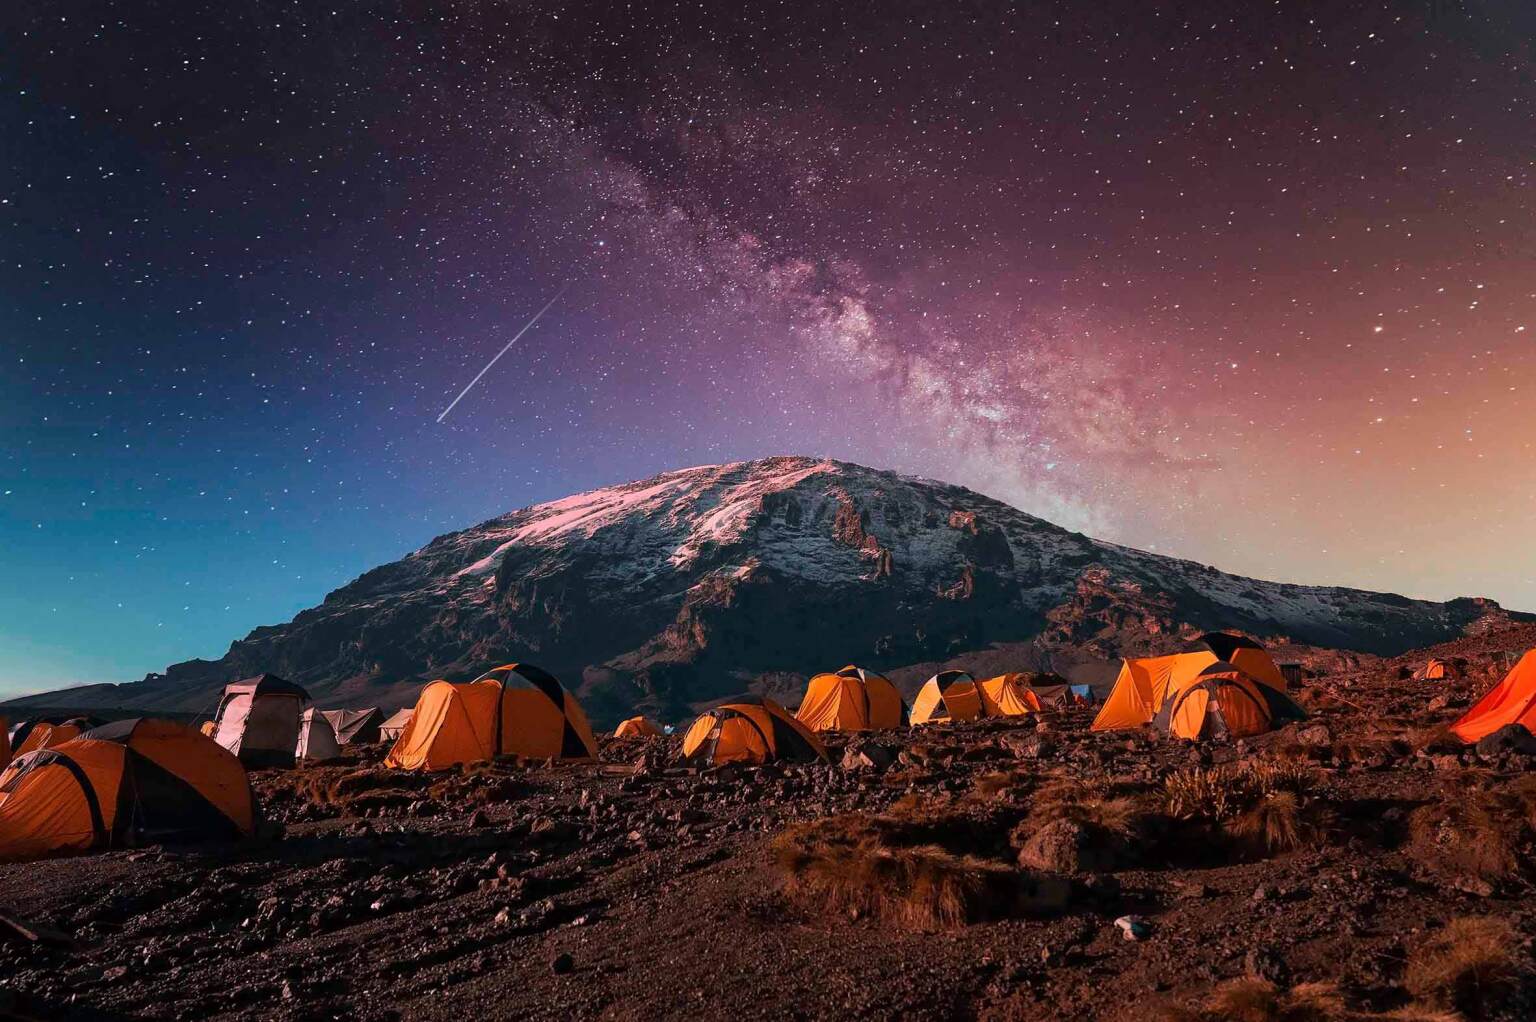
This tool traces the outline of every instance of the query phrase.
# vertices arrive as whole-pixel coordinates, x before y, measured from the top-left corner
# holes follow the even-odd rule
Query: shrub
[[[1500,788],[1474,792],[1455,790],[1446,793],[1439,801],[1415,809],[1409,816],[1409,852],[1415,859],[1433,870],[1498,882],[1510,880],[1520,874],[1536,839],[1536,780],[1523,778]]]
[[[1493,1008],[1512,987],[1515,976],[1513,950],[1518,940],[1513,926],[1506,920],[1493,917],[1458,917],[1422,942],[1410,953],[1404,975],[1404,986],[1414,996],[1430,1003],[1452,1007],[1479,1017]]]
[[[1208,768],[1197,768],[1175,772],[1165,780],[1163,792],[1165,810],[1176,820],[1214,825],[1234,840],[1261,854],[1275,854],[1324,843],[1333,822],[1333,814],[1320,798],[1316,773],[1304,762],[1292,760],[1261,760]]]
[[[951,927],[1005,914],[1018,904],[1022,890],[1018,873],[1002,862],[959,853],[923,839],[943,825],[937,820],[924,820],[921,829],[898,817],[850,814],[819,819],[790,827],[772,845],[777,865],[786,876],[785,893],[808,908],[871,916],[903,925],[922,928]]]

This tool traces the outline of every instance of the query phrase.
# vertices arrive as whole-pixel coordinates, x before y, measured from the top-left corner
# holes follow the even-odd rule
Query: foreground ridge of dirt
[[[150,848],[0,868],[0,909],[69,941],[0,936],[0,1018],[327,1019],[813,1018],[1524,1019],[1536,1014],[1531,893],[1536,792],[1524,746],[1466,749],[1442,731],[1536,636],[1530,626],[1451,642],[1433,652],[1466,661],[1466,677],[1444,683],[1400,679],[1424,654],[1388,661],[1309,654],[1314,671],[1299,693],[1312,719],[1245,743],[1191,746],[1143,732],[1090,733],[1090,710],[830,738],[833,764],[694,771],[677,762],[677,738],[605,741],[601,765],[550,767],[498,763],[432,776],[383,771],[377,747],[332,766],[254,775],[269,817],[284,827],[283,838],[240,847]],[[751,977],[746,998],[725,979]]]

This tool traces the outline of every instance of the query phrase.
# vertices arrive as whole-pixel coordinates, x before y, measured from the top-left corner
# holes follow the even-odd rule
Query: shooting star
[[[556,303],[569,287],[569,280],[512,338],[480,371],[437,418],[437,424],[441,422],[510,348]]]

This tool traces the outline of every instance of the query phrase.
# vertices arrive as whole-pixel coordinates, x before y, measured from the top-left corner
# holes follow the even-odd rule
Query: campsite
[[[1093,699],[1038,701],[1026,673],[973,682],[961,671],[938,679],[947,719],[868,728],[866,714],[896,690],[884,675],[851,666],[807,681],[809,727],[769,699],[723,706],[663,735],[652,721],[595,737],[577,709],[539,718],[522,697],[573,707],[569,693],[540,670],[509,664],[470,686],[427,688],[412,716],[432,715],[431,738],[349,745],[324,764],[252,768],[249,779],[262,824],[133,847],[0,865],[7,914],[49,936],[0,939],[6,1008],[18,1017],[384,1019],[669,1017],[718,1011],[720,975],[771,975],[739,1017],[1213,1018],[1525,1018],[1535,1003],[1528,927],[1536,739],[1499,728],[1521,718],[1536,699],[1535,625],[1451,642],[1462,676],[1431,681],[1398,677],[1449,649],[1362,660],[1288,646],[1313,677],[1289,690],[1305,719],[1278,719],[1243,736],[1208,729],[1193,742],[1149,723],[1116,721],[1140,697],[1168,703],[1220,664],[1250,687],[1281,676],[1269,653],[1252,640],[1203,636],[1185,653],[1128,663]],[[297,686],[260,679],[229,686],[234,715],[282,730],[276,709]],[[494,732],[496,691],[528,730],[501,741],[542,743],[529,758],[463,744]],[[214,743],[186,724],[90,731],[156,752],[153,742]],[[1232,692],[1209,701],[1249,705]],[[461,755],[454,766],[417,760]]]
[[[1060,0],[176,2],[9,0],[0,14],[0,1022],[1536,1022],[1536,0]]]

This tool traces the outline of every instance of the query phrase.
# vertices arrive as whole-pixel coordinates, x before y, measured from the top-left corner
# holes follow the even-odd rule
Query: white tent
[[[302,713],[295,751],[295,759],[302,763],[320,763],[339,758],[342,752],[332,725],[326,714],[311,707]]]

